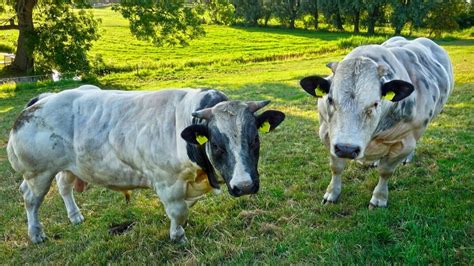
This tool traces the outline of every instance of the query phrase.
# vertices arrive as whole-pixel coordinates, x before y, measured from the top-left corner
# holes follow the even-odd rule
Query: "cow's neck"
[[[205,149],[205,145],[194,145],[187,143],[187,152],[189,159],[198,165],[207,175],[211,187],[218,189],[220,188],[216,171],[212,165],[208,157]],[[207,123],[198,119],[193,119],[193,124],[207,124]]]

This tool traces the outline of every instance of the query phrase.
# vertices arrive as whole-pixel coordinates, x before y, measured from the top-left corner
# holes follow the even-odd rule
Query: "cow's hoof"
[[[339,197],[340,193],[330,192],[326,192],[324,196],[323,197],[322,204],[327,205],[327,204],[336,203]]]
[[[188,241],[187,237],[185,235],[181,235],[183,236],[177,237],[171,240],[174,242],[174,243],[182,245],[182,244],[186,244]]]
[[[334,201],[323,199],[321,204],[325,205],[334,204],[337,202],[335,201]]]
[[[82,223],[84,220],[84,218],[82,214],[81,213],[77,213],[73,215],[74,216],[69,217],[70,221],[73,225],[76,225]]]
[[[377,208],[386,208],[387,206],[387,201],[385,200],[381,200],[372,198],[370,202],[369,203],[368,209],[371,210],[373,210]]]
[[[46,236],[42,229],[39,227],[34,227],[29,230],[28,234],[32,242],[33,243],[35,244],[43,242],[46,240]]]

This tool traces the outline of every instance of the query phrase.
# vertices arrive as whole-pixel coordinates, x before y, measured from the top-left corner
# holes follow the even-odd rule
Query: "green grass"
[[[272,100],[270,107],[284,111],[288,117],[277,131],[262,136],[260,169],[261,189],[257,195],[233,199],[226,191],[220,195],[209,195],[192,208],[186,232],[189,242],[184,245],[175,245],[168,241],[168,220],[158,199],[151,190],[138,190],[133,193],[131,203],[127,206],[121,194],[96,186],[75,197],[87,221],[75,227],[69,223],[64,206],[54,184],[40,210],[40,217],[50,240],[40,245],[30,244],[27,237],[26,216],[18,188],[22,178],[13,172],[8,162],[5,149],[11,125],[27,101],[41,92],[57,91],[79,85],[73,82],[27,84],[0,86],[0,224],[0,262],[8,264],[41,263],[146,263],[273,264],[308,263],[353,264],[401,263],[414,264],[474,264],[474,175],[474,75],[471,70],[474,59],[474,43],[471,37],[444,40],[439,42],[450,54],[455,69],[456,88],[443,112],[433,122],[419,143],[414,163],[399,168],[389,183],[390,199],[389,208],[369,211],[367,205],[378,178],[376,170],[364,168],[355,163],[349,164],[343,176],[343,193],[337,205],[322,206],[320,202],[330,178],[328,154],[316,134],[318,124],[314,99],[306,95],[297,85],[300,78],[311,73],[328,74],[326,62],[340,60],[348,50],[337,46],[350,34],[318,33],[302,30],[292,31],[272,29],[208,26],[206,37],[184,48],[156,48],[146,43],[134,40],[128,32],[127,24],[108,10],[97,10],[97,14],[103,18],[102,39],[96,43],[91,54],[101,54],[106,65],[113,72],[92,82],[106,88],[153,90],[169,87],[212,87],[220,89],[233,99]],[[121,236],[110,236],[107,231],[110,225],[132,220],[137,223],[132,230]]]

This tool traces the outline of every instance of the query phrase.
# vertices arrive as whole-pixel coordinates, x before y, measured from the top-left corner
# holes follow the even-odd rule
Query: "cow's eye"
[[[373,104],[373,108],[377,108],[379,104],[380,103],[376,102]]]
[[[217,154],[221,155],[225,153],[225,149],[222,148],[218,145],[214,143],[212,143],[211,146],[213,151]]]

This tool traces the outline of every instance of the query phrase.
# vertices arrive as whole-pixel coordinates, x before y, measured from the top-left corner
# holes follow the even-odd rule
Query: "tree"
[[[441,37],[442,32],[457,30],[459,26],[456,20],[457,16],[463,13],[468,7],[466,3],[462,0],[445,0],[441,2],[439,1],[434,2],[432,7],[429,12],[426,21],[426,25],[430,30],[430,36],[434,33],[437,38]]]
[[[294,29],[295,25],[296,19],[300,16],[301,12],[300,8],[301,6],[300,0],[280,0],[276,6],[276,12],[278,17],[283,24],[287,25],[290,29]]]
[[[186,5],[180,0],[121,0],[120,5],[114,6],[113,9],[121,13],[123,17],[129,20],[130,24],[130,29],[133,35],[141,40],[150,40],[156,45],[160,46],[167,45],[187,45],[188,41],[204,35],[204,30],[198,15],[192,6]]]
[[[319,26],[318,22],[319,18],[318,1],[319,0],[301,0],[301,9],[304,14],[311,14],[309,15],[313,16],[313,23],[315,30],[317,30]]]
[[[395,30],[395,35],[400,35],[402,30],[405,25],[409,22],[415,27],[419,27],[422,25],[423,21],[431,7],[430,3],[434,2],[432,0],[428,1],[424,0],[391,0],[392,13],[390,19],[392,26]]]
[[[35,67],[35,72],[47,73],[54,69],[59,71],[73,74],[86,73],[89,69],[89,62],[87,58],[87,51],[89,51],[92,45],[92,41],[97,40],[99,36],[97,31],[98,21],[94,19],[91,13],[83,9],[74,12],[72,5],[62,2],[55,1],[57,3],[44,4],[49,1],[43,0],[42,5],[38,7],[38,13],[36,20],[38,25],[35,30],[35,46],[33,56],[36,62]]]
[[[258,24],[258,20],[263,17],[262,16],[262,0],[234,0],[233,2],[236,12],[236,16],[242,18],[244,21],[244,23],[253,26],[257,26]]]
[[[98,38],[97,27],[98,23],[93,17],[91,12],[87,12],[82,8],[89,6],[89,0],[29,0],[0,0],[0,12],[7,12],[10,7],[16,16],[12,24],[0,27],[0,29],[17,29],[19,33],[14,61],[10,67],[14,70],[21,73],[30,73],[34,71],[35,59],[42,60],[39,64],[40,68],[54,67],[66,71],[74,69],[74,65],[78,66],[76,70],[83,71],[87,69],[88,62],[86,55],[87,51],[91,46],[91,42]],[[116,10],[130,20],[130,29],[137,38],[151,40],[157,45],[176,44],[186,45],[188,40],[198,37],[204,34],[199,18],[192,6],[179,0],[122,0]]]
[[[368,30],[367,31],[369,35],[373,35],[375,32],[375,26],[376,22],[382,18],[383,18],[384,14],[384,6],[389,2],[386,0],[365,0],[364,4],[367,11],[367,20],[366,18]]]
[[[341,0],[319,0],[318,2],[320,10],[322,11],[327,22],[333,24],[338,30],[342,31],[344,30],[343,25],[343,21],[340,10]]]
[[[361,13],[365,6],[362,0],[339,0],[340,4],[340,8],[343,14],[348,17],[351,17],[353,22],[354,27],[353,32],[355,33],[359,33],[359,29]]]
[[[229,25],[233,23],[235,19],[235,9],[230,0],[197,0],[196,2],[200,9],[199,11],[205,15],[205,19],[210,18],[210,23],[214,24],[223,25]]]

